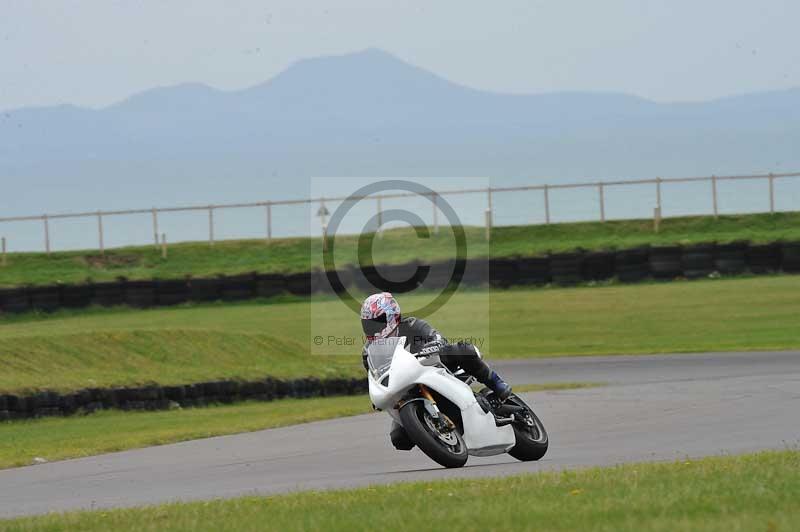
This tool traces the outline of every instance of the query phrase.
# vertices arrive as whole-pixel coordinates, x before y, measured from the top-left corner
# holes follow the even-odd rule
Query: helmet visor
[[[373,337],[377,335],[386,328],[387,324],[387,319],[385,314],[371,319],[362,319],[362,327],[364,334],[368,337]]]

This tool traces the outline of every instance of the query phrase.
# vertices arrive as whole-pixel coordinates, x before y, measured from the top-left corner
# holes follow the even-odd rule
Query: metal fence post
[[[2,266],[6,266],[7,264],[7,259],[6,255],[7,251],[6,245],[6,238],[2,236],[1,241],[2,252],[1,255],[1,260]]]
[[[209,246],[214,246],[214,206],[209,204],[208,209],[208,213],[209,235]]]
[[[769,191],[770,209],[770,213],[774,215],[775,209],[774,186],[774,176],[771,172],[768,177],[769,185]]]
[[[545,222],[549,225],[551,221],[550,217],[549,194],[549,185],[545,184],[543,189],[544,195],[545,217]]]
[[[711,178],[712,186],[713,208],[714,217],[717,218],[718,216],[717,187],[717,179],[715,175],[712,175]]]
[[[46,254],[50,256],[51,248],[50,244],[49,221],[48,214],[44,214],[42,218],[43,220],[45,240],[45,246]]]
[[[161,251],[162,259],[167,259],[168,253],[166,235],[167,234],[163,233],[161,235]]]
[[[105,254],[104,239],[103,222],[102,211],[97,211],[98,228],[99,246],[100,254],[103,255]]]
[[[658,177],[656,179],[656,192],[657,206],[660,210],[662,207],[662,193],[661,188],[662,178]]]
[[[321,224],[323,243],[323,250],[327,250],[327,219],[329,212],[325,204],[325,198],[320,198],[320,206],[317,212],[317,216],[320,218]]]
[[[438,193],[433,193],[432,204],[433,214],[433,218],[434,234],[439,234],[438,209]]]
[[[382,237],[383,232],[381,229],[383,224],[382,221],[382,200],[381,196],[376,196],[377,221],[377,226],[376,231],[379,237]]]
[[[271,241],[272,237],[271,209],[272,205],[270,201],[266,205],[266,222],[267,236],[266,240],[268,244]]]
[[[599,199],[600,209],[600,218],[601,222],[605,222],[605,212],[604,191],[604,187],[603,183],[599,183],[598,186]]]
[[[654,229],[655,233],[659,233],[660,229],[661,219],[661,207],[655,207],[654,210]]]
[[[154,244],[157,249],[159,245],[158,224],[157,209],[153,207],[152,212],[152,222],[153,226]]]
[[[492,194],[492,190],[490,186],[487,189],[487,199],[486,222],[486,236],[487,242],[490,237],[490,233],[493,222]]]

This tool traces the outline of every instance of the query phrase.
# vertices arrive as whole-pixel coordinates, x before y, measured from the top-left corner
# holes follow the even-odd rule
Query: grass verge
[[[0,323],[0,392],[39,389],[66,390],[83,387],[153,383],[172,384],[204,379],[233,378],[252,379],[269,374],[278,377],[361,375],[359,319],[337,300],[320,298],[308,302],[254,303],[145,310],[119,309],[27,317]],[[445,306],[426,318],[448,338],[470,337],[489,359],[571,355],[671,353],[678,352],[798,349],[800,344],[797,316],[800,311],[800,276],[767,277],[557,289],[458,292]],[[420,308],[428,299],[424,293],[399,297],[403,309]],[[352,340],[352,345],[313,345],[313,336]]]
[[[632,464],[615,467],[513,476],[507,478],[406,483],[344,491],[306,492],[268,498],[252,497],[119,510],[71,513],[0,522],[0,527],[9,531],[80,529],[85,531],[126,530],[375,530],[425,530],[433,528],[455,530],[499,530],[706,531],[797,530],[800,526],[800,482],[796,473],[800,465],[800,451],[784,451],[663,463]]]
[[[360,376],[364,373],[359,358],[313,356],[297,342],[290,339],[282,340],[266,334],[192,328],[172,328],[159,330],[115,328],[103,330],[82,330],[61,334],[49,334],[46,323],[40,323],[42,334],[0,339],[0,359],[4,369],[0,375],[0,390],[22,392],[43,389],[66,391],[84,388],[120,386],[155,382],[162,385],[186,384],[222,378],[252,379],[268,376],[283,378],[310,376],[325,377]]]
[[[288,399],[270,402],[248,402],[240,404],[155,412],[139,412],[105,411],[85,416],[62,418],[48,418],[0,423],[0,468],[28,465],[37,457],[52,461],[216,436],[259,430],[373,412],[367,395],[305,399]],[[516,392],[526,392],[585,388],[600,385],[593,383],[549,383],[514,386]]]
[[[320,240],[308,238],[285,238],[266,243],[262,240],[221,241],[210,247],[205,243],[190,242],[171,245],[167,261],[154,246],[128,247],[109,250],[102,256],[95,251],[76,251],[51,253],[9,253],[7,266],[0,268],[0,286],[43,285],[57,282],[72,283],[113,280],[119,276],[135,279],[200,277],[251,272],[298,272],[321,267],[321,252],[311,252],[322,248]],[[470,258],[538,255],[551,251],[565,251],[580,247],[586,249],[621,248],[647,244],[680,244],[715,241],[726,242],[741,239],[763,242],[785,239],[800,239],[800,213],[778,213],[712,217],[708,216],[673,218],[663,220],[659,234],[654,234],[651,220],[635,220],[498,227],[493,229],[491,245],[486,244],[483,227],[465,227]],[[373,258],[376,263],[390,264],[407,262],[412,258],[425,262],[452,258],[455,252],[452,231],[446,226],[439,233],[420,239],[412,229],[389,230],[374,242]],[[336,238],[335,263],[339,266],[359,263],[358,236],[346,235]],[[364,255],[370,251],[368,247],[362,250]]]

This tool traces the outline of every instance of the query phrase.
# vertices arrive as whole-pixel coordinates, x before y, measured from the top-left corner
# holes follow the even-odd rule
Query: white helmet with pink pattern
[[[383,292],[374,294],[366,298],[362,306],[361,311],[362,328],[366,336],[369,341],[386,338],[397,335],[399,331],[399,326],[401,318],[400,306],[390,292]]]

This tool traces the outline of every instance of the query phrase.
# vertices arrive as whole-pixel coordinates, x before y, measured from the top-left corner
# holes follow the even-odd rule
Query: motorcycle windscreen
[[[367,353],[367,359],[370,370],[374,377],[377,379],[387,371],[391,365],[394,353],[397,345],[404,345],[405,337],[391,337],[389,338],[372,340],[366,347]]]

